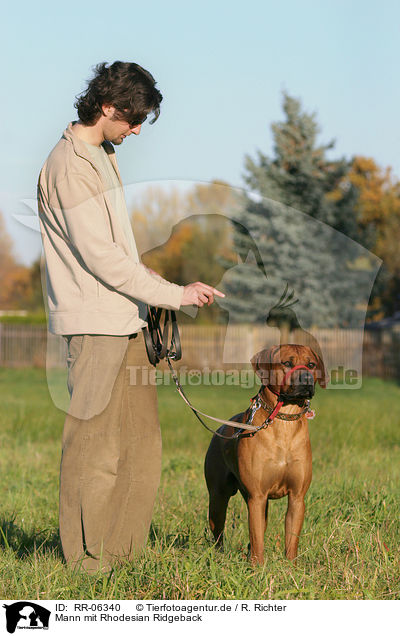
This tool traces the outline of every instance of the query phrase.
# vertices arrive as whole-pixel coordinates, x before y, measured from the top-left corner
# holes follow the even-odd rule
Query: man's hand
[[[201,282],[195,282],[184,287],[184,291],[181,303],[181,306],[194,305],[201,307],[205,304],[210,305],[214,302],[214,295],[225,297],[225,294],[206,284]]]

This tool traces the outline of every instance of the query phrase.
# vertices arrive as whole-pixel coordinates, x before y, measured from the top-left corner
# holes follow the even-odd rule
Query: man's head
[[[130,63],[117,61],[109,66],[104,62],[95,67],[95,75],[88,83],[88,87],[77,99],[75,103],[81,123],[85,126],[93,126],[101,120],[104,138],[116,144],[121,144],[124,138],[132,133],[139,134],[141,125],[151,112],[154,116],[150,123],[154,123],[159,115],[162,96],[159,90],[155,86],[156,82],[150,73],[135,63]]]

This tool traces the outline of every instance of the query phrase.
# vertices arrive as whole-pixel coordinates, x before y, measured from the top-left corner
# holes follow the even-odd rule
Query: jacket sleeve
[[[124,252],[120,246],[113,242],[104,203],[104,197],[95,182],[85,175],[70,172],[59,183],[54,185],[49,203],[57,222],[66,235],[66,239],[77,252],[88,270],[100,280],[120,293],[151,305],[169,309],[179,309],[183,295],[184,287],[169,282],[159,277],[151,275],[145,265],[136,262]]]
[[[154,272],[151,272],[149,268],[148,267],[144,265],[146,268],[149,274],[155,279],[163,283],[165,283],[169,284],[169,282],[160,275]]]

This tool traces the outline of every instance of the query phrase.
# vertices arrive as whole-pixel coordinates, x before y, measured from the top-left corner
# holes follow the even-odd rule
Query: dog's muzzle
[[[308,371],[302,370],[297,373],[293,375],[292,378],[291,386],[293,386],[293,394],[309,399],[313,397],[315,389],[314,380],[313,375]]]
[[[298,366],[291,369],[286,373],[282,383],[282,387],[286,385],[286,384],[290,377],[290,382],[289,386],[285,391],[281,391],[280,395],[287,400],[300,398],[303,399],[310,399],[314,396],[315,388],[314,379],[312,373],[306,368],[308,367],[298,365]]]

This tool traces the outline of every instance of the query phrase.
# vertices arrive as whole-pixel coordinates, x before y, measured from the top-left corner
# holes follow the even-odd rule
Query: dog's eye
[[[284,366],[288,368],[292,368],[290,367],[292,366],[290,361],[287,361],[282,363],[283,365]]]
[[[307,367],[311,369],[314,369],[316,366],[316,364],[312,362],[311,362],[307,364]]]

